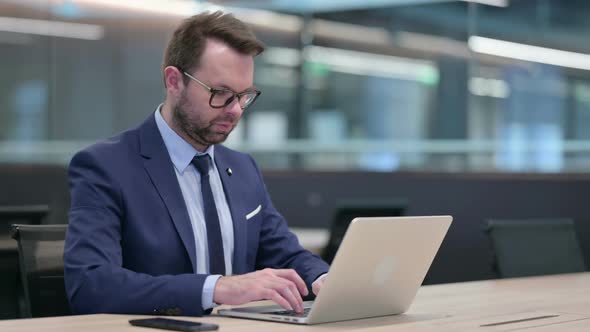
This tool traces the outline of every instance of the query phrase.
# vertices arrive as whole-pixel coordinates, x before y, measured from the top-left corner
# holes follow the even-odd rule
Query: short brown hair
[[[216,39],[225,43],[240,53],[255,56],[264,51],[264,44],[256,38],[252,30],[243,22],[233,16],[232,14],[217,11],[212,13],[208,12],[201,13],[185,19],[175,31],[170,40],[164,54],[163,70],[168,66],[173,66],[178,68],[183,71],[191,71],[198,66],[208,38]]]

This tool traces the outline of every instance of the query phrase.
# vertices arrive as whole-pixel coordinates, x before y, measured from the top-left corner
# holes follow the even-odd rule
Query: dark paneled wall
[[[464,174],[442,173],[381,173],[347,172],[276,172],[266,171],[264,176],[275,205],[293,227],[329,227],[336,207],[340,202],[363,201],[395,202],[406,201],[408,205],[406,215],[450,214],[454,216],[454,222],[426,279],[427,284],[496,278],[496,274],[492,267],[492,255],[484,224],[487,218],[539,218],[564,217],[574,219],[587,265],[590,266],[590,187],[590,174],[565,175],[561,174],[532,175],[528,174]],[[66,223],[69,198],[65,168],[61,166],[0,165],[0,205],[31,204],[48,204],[52,210],[45,223]]]
[[[9,164],[0,164],[0,206],[13,205],[48,205],[51,211],[43,223],[58,224],[67,223],[67,212],[69,208],[69,193],[66,170],[64,166],[54,165]],[[1,232],[4,233],[8,230],[2,229]]]
[[[275,205],[287,219],[292,227],[329,227],[335,207],[342,201],[367,200],[404,200],[408,202],[407,215],[452,214],[454,221],[426,279],[426,283],[439,283],[486,279],[498,277],[492,267],[493,260],[489,241],[485,233],[485,221],[489,218],[540,218],[565,217],[574,219],[587,266],[590,266],[590,175],[568,175],[562,174],[540,175],[514,174],[386,173],[369,173],[351,172],[347,173],[309,172],[265,172],[265,179]]]

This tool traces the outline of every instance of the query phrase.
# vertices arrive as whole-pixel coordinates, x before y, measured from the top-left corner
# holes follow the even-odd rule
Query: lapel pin
[[[229,176],[232,176],[233,172],[231,168],[227,168],[226,171]]]

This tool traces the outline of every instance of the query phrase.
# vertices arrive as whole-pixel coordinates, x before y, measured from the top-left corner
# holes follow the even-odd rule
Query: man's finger
[[[296,271],[291,269],[276,269],[278,270],[274,270],[277,276],[287,279],[293,282],[296,286],[300,294],[304,295],[304,296],[308,295],[308,292],[307,287],[305,283],[302,278],[298,275]]]
[[[287,310],[293,310],[293,308],[289,303],[280,293],[273,289],[265,289],[261,297],[261,299],[265,299],[270,300],[276,303],[282,307]]]
[[[295,312],[301,313],[303,310],[302,302],[301,298],[298,294],[297,290],[287,286],[288,287],[283,287],[279,292],[282,296],[284,298],[287,300]]]
[[[303,308],[303,301],[295,285],[290,281],[286,279],[282,278],[277,278],[268,283],[264,287],[270,288],[278,292],[283,298],[287,300],[293,309],[297,312],[302,312]]]

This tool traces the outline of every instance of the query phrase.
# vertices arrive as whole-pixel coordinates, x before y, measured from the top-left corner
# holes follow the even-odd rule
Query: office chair
[[[578,241],[573,221],[568,219],[555,219],[551,220],[488,220],[487,232],[490,236],[495,257],[495,267],[501,278],[517,277],[552,274],[581,272],[586,270],[583,256]]]
[[[42,205],[9,205],[11,206],[3,205],[0,206],[0,220],[5,221],[26,221],[31,224],[40,224],[42,219],[43,219],[49,214],[50,210],[49,206],[41,204]]]
[[[64,265],[63,261],[64,243],[67,225],[32,225],[12,224],[10,231],[11,235],[18,243],[18,247],[21,278],[24,290],[25,306],[24,316],[29,317],[36,317],[59,316],[70,314],[69,306],[65,290],[64,279]]]
[[[334,217],[330,230],[330,235],[328,243],[322,252],[321,256],[323,260],[330,264],[333,260],[338,248],[342,241],[348,227],[352,220],[357,217],[379,217],[402,216],[407,206],[407,201],[398,199],[393,199],[384,201],[368,201],[360,200],[343,202],[337,205],[336,211]]]
[[[9,236],[10,225],[15,223],[32,224],[40,224],[46,217],[49,213],[50,209],[48,205],[0,205],[0,319],[12,319],[21,317],[23,308],[23,301],[22,286],[20,282],[19,263],[17,245]]]

